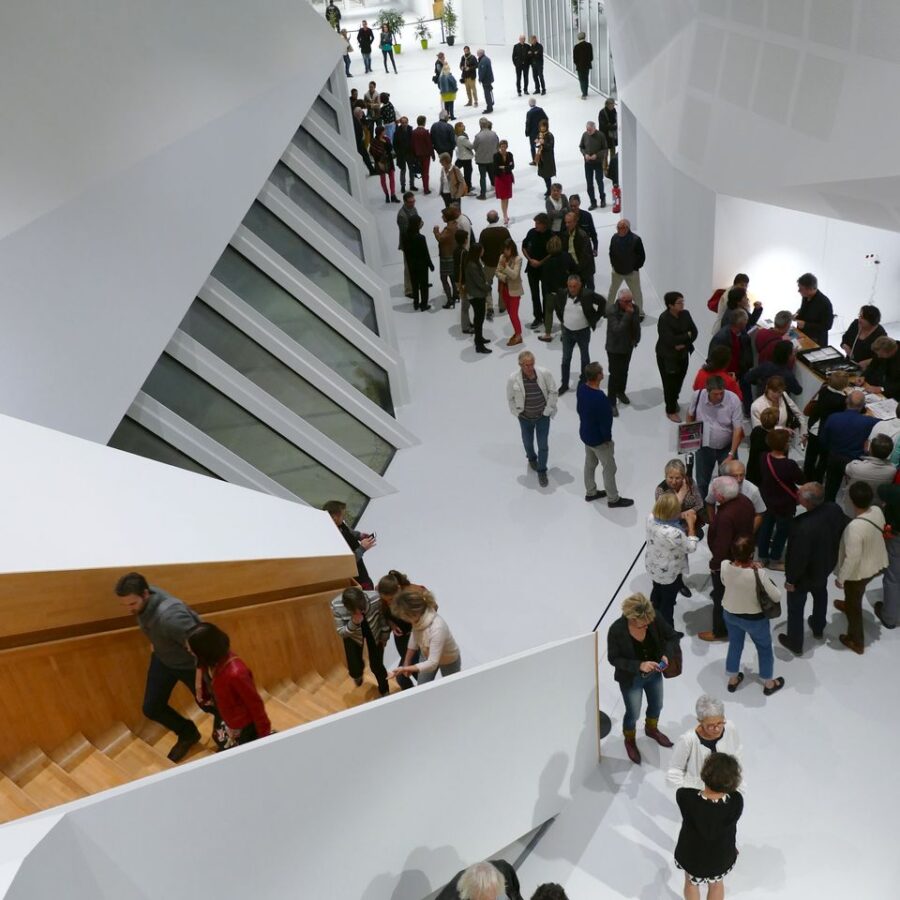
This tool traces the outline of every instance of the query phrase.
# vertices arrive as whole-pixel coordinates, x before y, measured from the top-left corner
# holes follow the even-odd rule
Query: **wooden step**
[[[321,698],[317,698],[311,693],[304,690],[288,679],[274,685],[270,693],[289,706],[306,722],[326,717],[342,707],[333,707],[329,704],[323,703]]]
[[[51,759],[38,746],[32,746],[24,751],[4,766],[2,771],[14,782],[43,810],[84,797],[87,793],[74,778]]]
[[[166,758],[177,739],[173,733],[158,723],[149,720],[145,720],[135,732],[136,736]],[[188,712],[187,717],[192,719],[201,731],[201,741],[194,745],[179,763],[187,762],[213,755],[216,751],[211,737],[213,718],[207,714],[197,709],[197,720]]]
[[[326,682],[318,672],[305,673],[300,679],[295,679],[297,686],[313,696],[322,705],[328,708],[330,712],[336,712],[345,708],[343,696],[330,682]]]
[[[174,764],[162,753],[133,734],[124,723],[118,722],[92,743],[115,762],[133,778],[139,778],[172,768]]]
[[[0,824],[40,811],[40,806],[27,794],[13,781],[5,775],[0,775]]]
[[[273,729],[279,732],[287,731],[299,725],[304,724],[306,720],[296,711],[282,701],[262,688],[259,693],[264,701],[267,713]]]
[[[127,772],[119,765],[95,747],[80,733],[76,733],[50,753],[50,758],[71,776],[89,795],[125,784],[131,780]]]

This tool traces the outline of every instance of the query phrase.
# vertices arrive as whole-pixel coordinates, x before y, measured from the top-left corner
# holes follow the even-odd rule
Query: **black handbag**
[[[759,574],[757,569],[753,569],[756,586],[756,594],[762,613],[769,619],[779,618],[782,614],[782,609],[781,602],[772,600],[762,584]]]

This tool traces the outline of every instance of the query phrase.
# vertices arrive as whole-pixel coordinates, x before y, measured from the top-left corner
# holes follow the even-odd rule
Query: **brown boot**
[[[635,764],[641,765],[641,756],[636,744],[636,733],[634,729],[630,731],[624,731],[624,741],[627,754],[630,760]]]
[[[647,718],[645,721],[645,734],[649,737],[657,742],[661,747],[670,748],[674,745],[669,738],[657,728],[658,719]]]

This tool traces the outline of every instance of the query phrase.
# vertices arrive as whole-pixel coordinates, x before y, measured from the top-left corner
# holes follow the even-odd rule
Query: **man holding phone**
[[[323,507],[324,511],[328,512],[340,532],[357,560],[357,581],[363,590],[373,590],[374,586],[362,558],[364,554],[376,544],[376,537],[374,533],[368,534],[353,530],[343,521],[346,510],[346,505],[343,501],[333,500],[327,502]]]

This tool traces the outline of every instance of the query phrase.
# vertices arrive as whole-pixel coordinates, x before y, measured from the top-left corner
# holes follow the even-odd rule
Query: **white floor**
[[[397,327],[414,399],[398,416],[421,440],[421,446],[399,453],[386,475],[399,492],[369,505],[362,526],[378,531],[379,545],[366,556],[374,578],[398,567],[432,588],[460,644],[467,667],[593,627],[642,545],[645,519],[673,444],[653,356],[659,302],[649,289],[642,341],[632,365],[628,392],[633,402],[615,423],[620,492],[637,500],[629,511],[583,501],[582,456],[573,392],[563,398],[551,429],[550,486],[541,490],[525,463],[516,423],[505,405],[505,383],[520,348],[505,348],[509,319],[498,315],[490,329],[494,354],[478,357],[459,331],[457,312],[443,311],[435,277],[435,310],[416,314],[403,296],[393,222],[397,207],[384,206],[377,179],[367,180],[374,209],[383,223],[383,272],[394,288]],[[709,625],[707,555],[703,547],[693,565],[694,599],[680,602],[678,616],[685,632],[685,675],[669,683],[661,727],[673,737],[691,726],[694,700],[704,691],[728,698],[727,713],[742,732],[749,789],[739,836],[741,856],[727,890],[748,897],[895,898],[900,867],[894,846],[897,787],[892,774],[899,731],[894,687],[896,638],[866,612],[867,653],[860,659],[836,643],[843,617],[833,611],[824,642],[807,641],[807,653],[799,661],[776,649],[776,671],[788,680],[781,694],[766,700],[755,678],[755,652],[745,653],[746,682],[733,697],[724,691],[724,645],[706,645],[692,636]],[[520,872],[527,897],[542,880],[560,881],[572,898],[680,897],[681,879],[671,860],[680,817],[663,775],[669,752],[639,739],[645,762],[640,768],[627,761],[620,739],[622,703],[609,666],[601,661],[601,705],[613,718],[613,732],[604,745],[604,761],[592,781],[559,817]],[[518,166],[512,235],[519,241],[542,207],[543,186],[528,164],[528,145],[523,133],[527,98],[516,98],[508,47],[487,47],[497,77],[494,128],[511,142]],[[539,98],[556,137],[559,179],[567,191],[585,193],[577,145],[585,120],[595,117],[603,98],[582,102],[574,80],[550,63],[546,64],[547,96]],[[400,114],[436,116],[438,101],[430,79],[435,51],[408,47],[398,59],[399,76],[374,72],[380,88],[389,90]],[[610,267],[604,252],[615,218],[607,208],[594,213],[601,240],[597,285],[604,292]],[[560,343],[541,344],[528,333],[525,341],[541,364],[559,372]],[[439,221],[441,198],[418,196],[427,231]],[[650,587],[640,559],[617,598]],[[478,229],[495,201],[463,201]],[[708,327],[704,298],[688,297],[688,305],[703,330]],[[592,339],[592,357],[606,363],[602,330]],[[459,105],[472,137],[480,112]],[[357,57],[351,84],[365,87]],[[601,626],[601,648],[614,609]],[[449,56],[455,67],[461,46]]]

